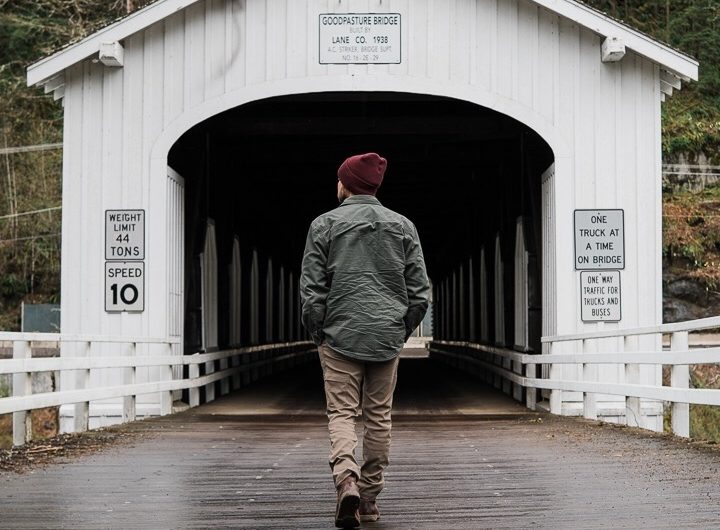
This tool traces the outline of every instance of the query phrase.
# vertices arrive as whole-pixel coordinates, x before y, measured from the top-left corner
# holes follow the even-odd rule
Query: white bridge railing
[[[0,359],[0,374],[13,374],[12,396],[0,398],[0,414],[13,413],[13,446],[22,445],[32,438],[30,410],[75,403],[75,431],[86,431],[89,426],[89,401],[123,397],[122,422],[134,421],[136,417],[136,395],[160,392],[160,415],[172,414],[173,391],[189,389],[189,407],[200,405],[200,388],[205,387],[206,403],[215,399],[215,382],[220,381],[221,395],[270,373],[276,368],[290,367],[307,358],[317,348],[310,342],[278,343],[187,355],[173,354],[173,347],[179,341],[164,339],[139,339],[131,342],[126,338],[38,333],[0,332],[0,343],[12,343],[12,359]],[[31,379],[33,372],[76,371],[75,389],[32,394]],[[122,384],[98,387],[88,387],[91,369],[123,368]],[[39,358],[31,358],[33,343],[49,344],[59,350],[60,344],[67,343],[74,345],[76,355]],[[159,380],[136,383],[136,370],[141,367],[157,367],[161,370]],[[94,349],[107,344],[117,347],[117,355],[92,356]],[[180,367],[188,364],[189,377],[183,379],[174,377],[173,367]],[[152,348],[153,355],[137,354],[139,347]],[[200,375],[200,364],[205,366],[205,375]]]
[[[484,369],[485,373],[495,374],[490,383],[504,381],[506,390],[510,387],[515,398],[520,400],[524,389],[527,408],[536,410],[538,389],[550,390],[549,408],[552,413],[561,414],[562,392],[579,392],[583,394],[583,417],[597,420],[597,398],[599,394],[623,396],[625,400],[625,416],[627,425],[640,426],[640,398],[667,402],[671,404],[671,423],[674,434],[689,437],[689,404],[720,406],[720,389],[690,389],[690,365],[705,364],[720,364],[720,347],[689,349],[689,332],[720,328],[720,317],[642,328],[610,330],[559,336],[543,337],[542,342],[547,345],[547,353],[541,355],[521,353],[507,349],[476,343],[453,341],[435,341],[429,344],[430,353]],[[671,366],[670,386],[640,384],[640,365]],[[598,380],[597,365],[618,365],[623,367],[624,382],[604,382]],[[562,365],[577,365],[581,378],[573,380],[563,379]],[[640,351],[632,341],[640,337],[648,337],[660,347]],[[662,350],[662,335],[670,335],[670,351]],[[538,377],[538,366],[548,367],[543,372],[547,377]]]

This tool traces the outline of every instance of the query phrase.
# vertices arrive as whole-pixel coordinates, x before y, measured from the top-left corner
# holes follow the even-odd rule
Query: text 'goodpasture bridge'
[[[573,0],[339,0],[159,0],[28,67],[28,83],[53,94],[64,106],[61,333],[0,335],[13,357],[0,360],[0,374],[13,374],[13,396],[0,399],[0,414],[13,412],[15,445],[28,443],[28,410],[59,405],[62,433],[113,425],[113,432],[154,435],[135,444],[29,477],[3,476],[2,521],[14,526],[148,526],[323,527],[332,488],[321,486],[325,452],[315,347],[299,324],[298,271],[307,228],[313,217],[334,206],[335,167],[349,152],[376,151],[390,161],[379,201],[415,220],[433,285],[432,312],[401,362],[394,458],[384,528],[414,520],[428,528],[543,525],[552,527],[643,526],[661,515],[663,524],[711,526],[718,516],[716,484],[695,470],[717,468],[717,454],[690,449],[676,438],[627,432],[561,416],[578,416],[660,432],[668,415],[674,434],[689,436],[689,404],[720,405],[720,390],[689,388],[689,364],[720,363],[720,349],[690,347],[689,332],[720,327],[720,318],[676,324],[662,324],[661,243],[661,102],[699,75],[697,61]],[[32,394],[31,373],[57,371],[58,391]],[[56,357],[32,358],[39,346],[58,352]]]

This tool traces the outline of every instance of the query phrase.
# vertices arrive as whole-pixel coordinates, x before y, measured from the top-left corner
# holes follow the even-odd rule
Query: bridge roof
[[[617,37],[623,40],[628,49],[660,65],[664,70],[678,78],[686,81],[698,79],[698,61],[690,56],[656,40],[628,25],[611,17],[600,11],[574,0],[531,0],[536,4],[578,24],[604,37]],[[155,0],[144,7],[114,22],[79,41],[71,44],[53,54],[38,61],[27,68],[27,85],[42,85],[61,74],[67,68],[99,52],[101,43],[120,41],[199,1],[200,0]],[[46,91],[57,88],[52,86]]]

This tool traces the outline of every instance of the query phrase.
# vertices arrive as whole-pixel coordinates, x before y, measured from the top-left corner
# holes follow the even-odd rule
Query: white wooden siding
[[[168,149],[187,129],[205,118],[247,102],[275,95],[343,90],[413,92],[464,99],[499,111],[528,124],[546,139],[555,153],[554,194],[546,199],[557,223],[546,233],[558,243],[548,246],[543,256],[544,286],[553,288],[554,295],[545,295],[543,321],[546,335],[595,329],[579,320],[579,278],[573,267],[572,212],[574,208],[621,208],[625,210],[627,267],[623,272],[623,328],[661,323],[660,162],[660,66],[630,51],[620,63],[600,63],[600,36],[528,0],[457,0],[451,3],[431,0],[359,0],[345,3],[328,0],[202,0],[125,39],[125,66],[114,69],[86,60],[65,70],[65,129],[63,175],[62,298],[62,332],[154,337],[170,329],[167,307],[171,262],[166,243],[169,232],[165,179]],[[147,210],[146,310],[139,314],[107,314],[103,307],[103,210],[140,207]],[[331,66],[318,64],[318,13],[348,10],[402,13],[403,62],[399,65]],[[643,366],[640,382],[657,383],[657,370]],[[100,370],[89,384],[109,384]],[[601,377],[624,378],[616,371]],[[74,384],[63,375],[61,386]]]
[[[239,237],[235,236],[233,240],[232,257],[230,267],[230,299],[229,304],[230,334],[229,338],[231,347],[241,344],[242,308],[242,268]]]
[[[482,342],[487,343],[489,342],[489,299],[487,276],[487,270],[485,248],[482,246],[480,254],[480,270],[479,274],[480,280],[480,338]]]
[[[542,321],[542,336],[551,336],[557,328],[556,321],[557,311],[546,311],[545,308],[556,307],[557,301],[555,267],[556,252],[555,219],[555,180],[554,176],[556,164],[552,164],[541,176],[541,188],[542,249],[541,261],[542,265],[542,306],[543,310]],[[542,365],[542,377],[547,378],[549,374],[549,365]],[[542,354],[549,353],[549,345],[542,344]],[[543,395],[550,394],[543,390]]]
[[[250,277],[250,313],[249,317],[250,321],[250,343],[254,345],[259,343],[259,320],[260,302],[259,285],[260,281],[259,276],[259,267],[257,250],[253,250]]]
[[[287,336],[286,340],[290,342],[296,340],[295,331],[295,321],[296,315],[294,311],[294,298],[295,294],[294,277],[293,273],[291,270],[288,276],[287,299],[286,303],[287,307]]]
[[[172,345],[171,348],[174,355],[183,355],[182,341],[185,317],[184,306],[184,236],[185,232],[184,187],[184,178],[168,166],[167,189],[167,223],[168,233],[167,242],[168,268],[168,293],[167,302],[168,324],[168,336],[181,339],[178,343]],[[182,379],[182,366],[174,366],[172,368],[173,378]],[[173,399],[181,399],[181,391],[173,392]]]
[[[529,279],[528,275],[529,257],[525,244],[525,238],[522,217],[517,217],[516,224],[514,262],[514,346],[521,351],[528,351],[529,343],[528,315],[529,305],[529,300],[528,285]]]
[[[469,299],[468,304],[468,319],[469,323],[468,336],[469,340],[473,341],[477,341],[476,308],[475,279],[476,271],[472,258],[469,258],[468,263],[468,287],[467,287]]]
[[[217,255],[215,225],[213,219],[207,221],[204,249],[200,256],[201,274],[202,325],[202,346],[204,351],[212,351],[218,347],[218,312]]]
[[[278,317],[277,322],[277,342],[286,342],[286,278],[284,266],[280,266],[279,272],[278,283],[277,308],[277,313]]]
[[[167,219],[168,235],[167,240],[168,270],[168,336],[173,337],[182,337],[184,324],[184,261],[185,257],[184,248],[185,219],[184,202],[184,179],[176,172],[168,167],[167,192]]]
[[[505,346],[505,301],[504,278],[504,263],[502,257],[501,235],[498,233],[495,239],[494,266],[494,330],[495,328],[494,340],[495,344],[501,346]]]
[[[273,341],[274,329],[274,280],[272,259],[268,257],[265,282],[265,313],[264,317],[265,329],[265,341],[269,343]]]

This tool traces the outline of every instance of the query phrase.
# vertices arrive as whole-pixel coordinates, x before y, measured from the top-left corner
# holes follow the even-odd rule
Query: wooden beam
[[[580,25],[604,37],[613,36],[622,38],[627,48],[644,57],[665,67],[670,71],[687,80],[698,80],[698,61],[691,57],[659,42],[631,27],[615,20],[595,9],[572,0],[531,0],[536,4],[576,22]]]

